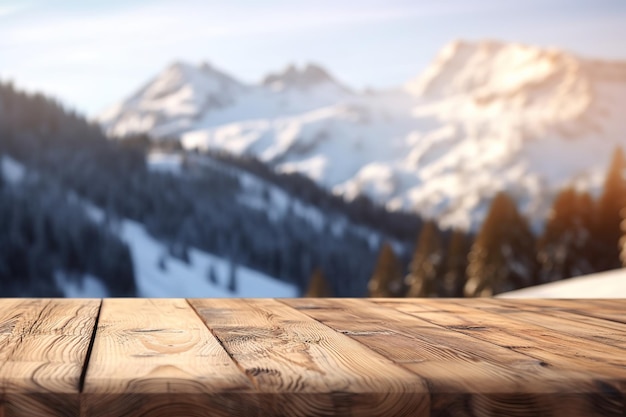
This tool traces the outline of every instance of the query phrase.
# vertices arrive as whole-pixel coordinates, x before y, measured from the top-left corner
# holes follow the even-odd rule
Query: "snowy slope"
[[[572,278],[538,286],[530,287],[497,295],[497,297],[508,298],[626,298],[626,269],[619,269],[610,271]]]
[[[190,297],[213,298],[244,297],[298,297],[298,291],[295,287],[244,267],[234,266],[226,260],[195,249],[189,251],[189,264],[169,256],[166,246],[149,235],[141,224],[131,221],[123,221],[119,226],[118,232],[121,239],[129,245],[134,266],[138,297],[165,297],[186,298]],[[58,287],[62,289],[66,297],[108,297],[107,290],[97,277],[85,276],[79,281],[67,279],[62,273],[57,273],[56,280]],[[232,292],[228,287],[228,280],[234,272],[236,286]],[[210,282],[210,274],[214,274],[217,282]]]
[[[106,113],[100,119],[109,133],[120,136],[144,131],[158,138],[178,135],[187,149],[220,148],[236,154],[251,153],[282,171],[299,171],[350,199],[363,192],[393,209],[416,210],[449,226],[475,227],[485,215],[490,198],[500,190],[508,190],[519,202],[524,212],[536,220],[543,217],[557,188],[570,184],[595,191],[600,185],[612,151],[619,144],[626,145],[626,119],[619,113],[626,105],[626,63],[588,60],[560,51],[490,41],[474,43],[457,41],[447,44],[425,72],[397,90],[362,93],[352,92],[318,67],[293,68],[268,76],[262,84],[246,86],[211,68],[182,65],[186,70],[166,70],[135,95]]]
[[[396,254],[405,254],[408,248],[402,243],[393,238],[384,235],[379,231],[363,225],[353,223],[349,218],[342,214],[325,211],[316,206],[305,202],[289,194],[283,189],[244,170],[220,161],[208,155],[186,154],[185,161],[188,166],[209,166],[237,179],[242,188],[240,193],[237,197],[239,203],[253,209],[265,212],[275,222],[280,221],[286,216],[292,216],[302,219],[318,231],[328,230],[335,237],[342,237],[347,229],[356,235],[365,238],[373,251],[379,248],[383,239],[392,245]],[[164,154],[155,161],[154,158],[148,158],[148,166],[153,169],[173,171],[168,165],[163,166],[162,160],[180,160],[178,154]]]
[[[209,298],[234,297],[295,297],[299,295],[296,287],[245,267],[233,264],[227,260],[193,248],[189,249],[189,264],[169,255],[167,247],[149,234],[142,224],[128,220],[123,220],[112,226],[115,233],[130,247],[139,297],[205,297]],[[66,297],[108,297],[107,289],[98,277],[87,275],[78,280],[69,278],[61,271],[57,271],[55,278],[56,284],[63,292]],[[0,169],[3,179],[14,186],[19,186],[29,173],[24,165],[5,155],[0,155]],[[152,169],[177,173],[180,168],[180,156],[162,153],[149,156],[149,162]],[[104,216],[103,211],[72,193],[68,193],[69,199],[82,205],[90,219],[96,223],[103,224]],[[302,216],[312,216],[312,220],[319,221],[319,213],[311,212],[303,208]],[[229,279],[234,275],[236,283],[235,291],[228,289]],[[210,282],[210,275],[215,276],[216,282]],[[286,199],[285,195],[279,195],[280,199]]]
[[[301,69],[291,66],[281,73],[269,75],[262,85],[246,85],[205,63],[198,66],[177,62],[166,69],[128,99],[109,108],[98,118],[110,135],[123,137],[130,134],[147,132],[156,137],[172,137],[202,127],[220,126],[245,120],[263,120],[274,117],[300,113],[334,103],[351,92],[336,82],[320,67],[309,65]]]
[[[123,220],[110,227],[130,247],[139,297],[165,297],[186,298],[190,297],[213,298],[236,297],[298,297],[298,291],[296,287],[245,267],[233,264],[227,260],[193,248],[189,249],[189,263],[184,262],[169,255],[167,247],[149,234],[141,223],[129,220]],[[90,218],[97,223],[103,223],[104,217],[102,210],[85,201],[81,200]],[[234,291],[228,289],[229,279],[234,275],[236,283]],[[66,294],[81,290],[66,288]],[[212,273],[217,282],[211,282],[210,277]],[[74,198],[79,199],[75,194]]]
[[[0,155],[0,174],[4,180],[12,184],[16,184],[22,181],[26,175],[26,170],[24,166],[8,156],[4,155]]]
[[[229,261],[193,248],[189,250],[189,264],[168,255],[167,246],[150,236],[141,224],[130,220],[123,220],[116,225],[114,231],[130,247],[139,297],[205,297],[209,298],[234,297],[298,297],[298,289],[294,286],[280,281],[261,273],[242,266],[234,265]],[[108,297],[107,290],[98,277],[87,275],[78,280],[68,278],[61,270],[55,274],[56,284],[63,292],[66,297]],[[4,180],[16,186],[25,178],[28,172],[22,164],[5,155],[0,155],[0,168]],[[96,223],[102,224],[104,219],[103,211],[72,193],[68,193],[70,199],[83,205],[89,217]],[[154,169],[172,171],[176,165],[170,161],[177,159],[171,155],[161,155],[153,158],[155,162]],[[228,289],[229,278],[234,274],[236,282],[235,291]],[[209,281],[212,273],[216,279],[216,283]]]
[[[167,256],[167,250],[165,246],[150,236],[141,224],[131,221],[123,221],[120,231],[120,236],[130,247],[134,264],[139,296],[146,297],[207,297],[211,298],[234,297],[294,297],[298,295],[298,291],[294,286],[284,283],[260,273],[241,266],[234,266],[226,260],[195,249],[189,251],[189,263]],[[235,291],[231,291],[227,288],[229,277],[234,273],[236,283]],[[218,283],[211,283],[209,279],[212,268]],[[159,267],[160,258],[164,258],[164,268]]]

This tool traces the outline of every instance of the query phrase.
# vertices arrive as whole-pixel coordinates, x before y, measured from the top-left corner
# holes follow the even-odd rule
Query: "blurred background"
[[[25,1],[0,0],[0,296],[118,297],[296,297],[300,296],[379,297],[626,297],[626,157],[626,3],[618,0],[438,1],[381,0],[300,2],[296,1]]]

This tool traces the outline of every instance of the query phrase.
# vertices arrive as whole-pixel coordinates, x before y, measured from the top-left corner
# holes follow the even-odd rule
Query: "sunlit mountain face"
[[[342,84],[319,65],[293,66],[269,75],[260,84],[245,84],[209,65],[172,64],[130,97],[101,114],[98,120],[111,136],[119,138],[142,132],[162,141],[180,141],[188,150],[224,150],[236,155],[254,155],[280,172],[301,172],[333,192],[352,199],[363,193],[392,210],[410,210],[439,220],[442,225],[474,229],[480,224],[494,195],[505,189],[539,228],[558,189],[568,185],[595,192],[600,188],[611,153],[617,146],[626,144],[626,119],[619,113],[626,103],[626,63],[589,60],[560,50],[491,41],[477,42],[457,41],[447,44],[424,72],[397,89],[361,92]]]

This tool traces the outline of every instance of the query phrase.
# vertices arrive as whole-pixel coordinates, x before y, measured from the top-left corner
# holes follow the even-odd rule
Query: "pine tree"
[[[231,259],[230,266],[229,279],[227,284],[227,288],[231,293],[235,293],[237,290],[237,264],[232,260]]]
[[[573,188],[566,188],[557,195],[548,219],[542,236],[538,243],[537,257],[539,265],[538,280],[540,284],[590,273],[594,270],[591,264],[591,244],[590,239],[592,228],[593,202],[588,193],[578,194]]]
[[[212,264],[211,264],[208,269],[208,279],[210,283],[215,285],[218,284],[218,280],[214,265]]]
[[[593,265],[592,236],[594,225],[593,219],[595,206],[594,200],[588,192],[580,192],[577,194],[576,207],[576,212],[574,220],[575,231],[576,230],[573,247],[575,255],[573,265],[570,271],[571,276],[576,276],[589,274],[593,272]]]
[[[4,184],[4,166],[3,155],[1,151],[0,152],[0,190],[3,188]]]
[[[389,243],[384,243],[381,250],[374,272],[369,282],[368,287],[370,297],[397,297],[401,296],[403,291],[402,274],[398,259]]]
[[[439,296],[444,297],[463,297],[463,290],[466,279],[466,272],[469,247],[467,234],[460,230],[453,230],[447,253],[445,264],[445,271],[438,292]]]
[[[595,219],[594,242],[596,245],[594,260],[595,271],[604,271],[621,267],[619,256],[619,241],[621,233],[620,223],[621,221],[621,211],[626,204],[626,180],[625,176],[626,164],[626,160],[622,148],[616,148],[604,183],[603,191],[598,202]]]
[[[158,268],[162,271],[167,271],[167,256],[166,254],[162,254],[159,256],[158,263]]]
[[[623,207],[620,213],[621,213],[622,223],[621,221],[622,236],[620,239],[620,246],[621,248],[620,253],[620,257],[622,261],[622,266],[626,267],[626,205],[624,205],[624,209]]]
[[[495,196],[487,216],[471,249],[468,257],[467,280],[464,290],[465,296],[487,296],[532,285],[535,283],[535,271],[536,273],[534,238],[526,220],[519,213],[514,201],[505,193],[502,192]]]
[[[409,287],[406,297],[431,297],[437,295],[437,279],[441,272],[443,256],[443,249],[441,239],[440,232],[436,224],[432,221],[428,221],[421,230],[418,241],[409,269],[409,273],[405,279],[405,284]]]
[[[310,280],[308,289],[304,296],[307,297],[332,297],[333,293],[321,269],[317,268],[313,271]]]

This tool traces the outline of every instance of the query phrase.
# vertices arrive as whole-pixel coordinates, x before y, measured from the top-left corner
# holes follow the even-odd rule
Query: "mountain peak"
[[[236,81],[221,83],[215,67],[180,63],[154,80],[134,101],[125,102],[101,120],[109,133],[118,136],[140,131],[165,140],[178,135],[187,149],[222,149],[237,155],[253,155],[270,164],[279,172],[300,172],[348,199],[363,193],[392,209],[418,210],[427,217],[439,219],[445,226],[474,227],[482,220],[494,195],[506,188],[520,204],[522,212],[534,221],[543,217],[556,190],[567,184],[594,191],[601,187],[606,162],[616,143],[625,144],[626,121],[620,112],[626,102],[626,63],[596,61],[558,50],[507,42],[458,40],[445,45],[425,73],[414,81],[413,97],[406,93],[376,94],[345,93],[328,72],[318,65],[290,65],[264,79],[264,86],[237,87]]]
[[[293,64],[288,65],[283,71],[276,73],[271,73],[264,78],[261,84],[277,89],[282,89],[293,88],[303,90],[322,84],[332,84],[344,89],[330,74],[329,72],[319,65],[313,63],[309,63],[300,68]]]
[[[246,88],[242,83],[206,62],[197,65],[178,60],[170,64],[148,83],[129,98],[103,113],[100,118],[108,133],[121,137],[136,133],[140,133],[148,129],[165,136],[178,134],[180,129],[208,112],[224,108],[232,104]]]
[[[200,62],[199,64],[194,64],[180,60],[176,60],[167,66],[152,82],[174,77],[186,82],[193,80],[191,79],[214,77],[223,80],[227,80],[239,84],[234,78],[217,68],[207,61]]]
[[[549,78],[580,78],[580,68],[581,60],[567,52],[546,48],[530,46],[518,43],[508,43],[490,40],[471,42],[472,41],[455,40],[444,46],[426,71],[407,86],[409,90],[416,95],[441,96],[500,90],[501,91],[522,90],[526,87],[537,86]]]
[[[564,51],[515,43],[508,43],[490,40],[474,42],[456,40],[446,45],[423,74],[407,85],[407,90],[414,95],[431,99],[445,99],[454,100],[466,110],[479,111],[483,112],[487,109],[505,109],[509,114],[519,116],[530,112],[550,115],[549,120],[573,120],[579,118],[592,106],[593,96],[592,92],[594,80],[589,70],[595,64]]]

